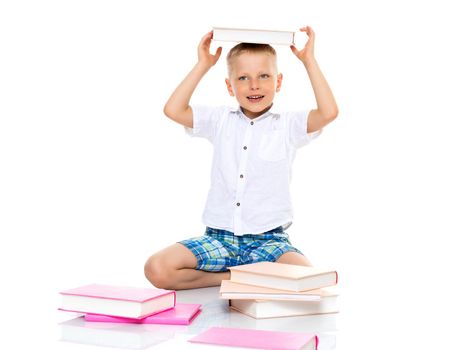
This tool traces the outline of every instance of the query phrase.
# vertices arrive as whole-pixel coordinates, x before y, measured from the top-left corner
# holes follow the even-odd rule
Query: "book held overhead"
[[[213,29],[213,40],[218,41],[225,41],[238,42],[280,45],[294,45],[294,31],[265,30],[259,29],[230,28],[215,27]]]

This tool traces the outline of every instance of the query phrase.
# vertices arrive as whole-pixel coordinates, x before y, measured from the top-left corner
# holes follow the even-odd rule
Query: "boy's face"
[[[275,58],[271,55],[266,53],[256,53],[244,52],[234,58],[231,63],[231,71],[228,79],[225,80],[230,95],[235,97],[242,108],[245,115],[250,118],[254,118],[264,113],[267,109],[271,107],[276,92],[280,90],[282,79],[282,74],[277,74],[275,62]]]

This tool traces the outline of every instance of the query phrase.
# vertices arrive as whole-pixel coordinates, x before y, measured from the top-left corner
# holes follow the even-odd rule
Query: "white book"
[[[213,40],[220,41],[240,42],[251,43],[257,43],[277,45],[293,45],[295,32],[293,31],[271,30],[253,29],[235,28],[213,27]]]
[[[338,312],[337,301],[337,295],[330,295],[318,301],[277,300],[252,300],[234,299],[229,301],[231,308],[249,316],[257,319],[281,317],[312,315],[334,313]]]

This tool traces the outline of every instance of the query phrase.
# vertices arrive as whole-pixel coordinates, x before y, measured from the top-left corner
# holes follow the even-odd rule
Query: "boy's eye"
[[[261,74],[260,77],[261,79],[265,79],[269,78],[269,74]]]
[[[237,79],[241,81],[247,80],[247,77],[245,76],[241,76]]]

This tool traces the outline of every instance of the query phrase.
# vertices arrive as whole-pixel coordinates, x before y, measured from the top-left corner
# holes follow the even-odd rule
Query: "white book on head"
[[[240,42],[279,45],[293,45],[295,32],[294,31],[274,30],[253,29],[237,28],[213,27],[213,40],[220,41]]]

